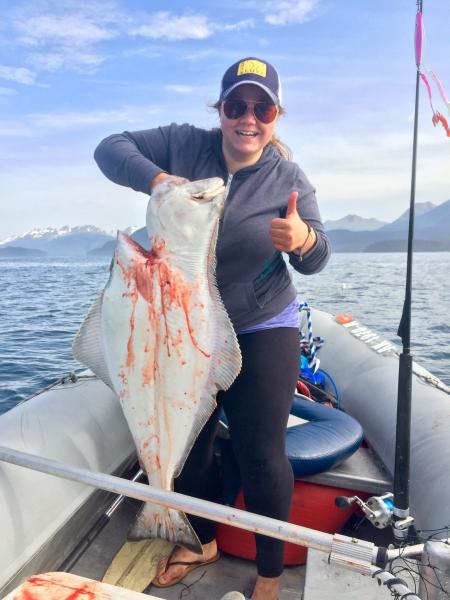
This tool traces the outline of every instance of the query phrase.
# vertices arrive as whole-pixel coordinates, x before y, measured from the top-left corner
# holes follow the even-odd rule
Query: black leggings
[[[299,334],[296,328],[275,328],[237,336],[244,361],[241,372],[229,390],[218,394],[217,401],[219,405],[197,439],[180,476],[175,481],[175,491],[217,502],[220,497],[220,487],[219,476],[213,454],[213,442],[222,405],[228,420],[233,448],[240,470],[247,509],[251,512],[287,521],[289,513],[293,488],[293,473],[285,452],[285,432],[299,367]],[[265,577],[276,577],[282,574],[284,543],[278,540],[255,534],[257,551],[256,559],[258,574]],[[202,544],[212,541],[215,536],[215,522],[190,515],[190,520]]]

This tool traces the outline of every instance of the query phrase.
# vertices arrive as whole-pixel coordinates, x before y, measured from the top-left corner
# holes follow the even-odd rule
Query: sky
[[[0,240],[37,228],[92,224],[109,231],[144,225],[147,196],[113,184],[102,175],[92,158],[96,145],[106,136],[116,132],[146,129],[175,122],[210,128],[218,125],[217,114],[209,106],[217,100],[221,76],[228,66],[242,58],[255,55],[272,63],[281,75],[285,112],[277,126],[279,137],[291,148],[295,159],[315,186],[323,220],[336,219],[352,213],[391,222],[409,207],[416,70],[414,59],[414,25],[417,3],[413,0],[213,0],[192,2],[73,0],[0,1]],[[450,141],[441,127],[433,127],[426,89],[421,85],[416,201],[439,204],[450,199]],[[437,74],[450,96],[450,0],[424,0],[423,12],[427,37],[423,55],[423,65]],[[447,109],[434,86],[432,99],[436,109],[449,118]]]

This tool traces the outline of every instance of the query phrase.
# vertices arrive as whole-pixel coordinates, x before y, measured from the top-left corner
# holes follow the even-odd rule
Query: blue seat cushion
[[[288,427],[286,431],[286,452],[296,479],[328,470],[344,461],[358,449],[363,439],[363,431],[359,423],[351,416],[337,409],[308,400],[302,397],[294,396],[291,408],[291,414],[309,422]],[[223,471],[223,503],[233,505],[241,485],[239,470],[235,459],[230,440],[218,439]],[[221,419],[226,425],[226,416],[222,413]]]
[[[358,449],[363,439],[363,431],[361,425],[352,417],[346,413],[331,407],[299,397],[294,397],[291,408],[291,414],[308,421],[308,423],[300,424],[286,429],[286,452],[293,469],[295,477],[298,478],[328,470],[344,461]]]

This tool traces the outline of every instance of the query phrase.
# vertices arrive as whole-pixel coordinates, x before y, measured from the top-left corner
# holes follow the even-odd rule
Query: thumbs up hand
[[[289,197],[287,210],[285,218],[276,218],[272,219],[269,234],[273,245],[278,251],[290,252],[299,249],[306,251],[310,248],[307,246],[308,236],[314,244],[315,235],[312,240],[310,234],[313,231],[309,227],[300,217],[297,210],[297,204],[298,192],[292,192]]]

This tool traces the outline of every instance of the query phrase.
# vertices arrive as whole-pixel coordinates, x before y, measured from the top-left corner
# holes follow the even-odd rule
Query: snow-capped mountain
[[[59,228],[47,228],[35,229],[17,236],[12,236],[0,242],[0,248],[12,246],[22,248],[40,250],[44,251],[53,256],[83,256],[90,250],[103,244],[114,237],[105,231],[95,226],[89,225],[72,227],[66,226]]]
[[[66,225],[60,228],[54,228],[50,227],[46,228],[35,228],[30,231],[20,235],[12,236],[0,241],[0,245],[10,244],[13,242],[17,245],[21,245],[21,242],[26,240],[47,241],[69,235],[84,233],[102,234],[109,235],[108,233],[95,226],[89,225],[71,227]]]
[[[140,229],[140,227],[138,226],[130,226],[123,230],[123,232],[129,236],[133,236],[133,235],[136,231]]]
[[[373,218],[365,218],[352,214],[337,220],[328,220],[324,222],[324,226],[327,231],[336,230],[359,231],[373,231],[379,229],[387,223]]]

